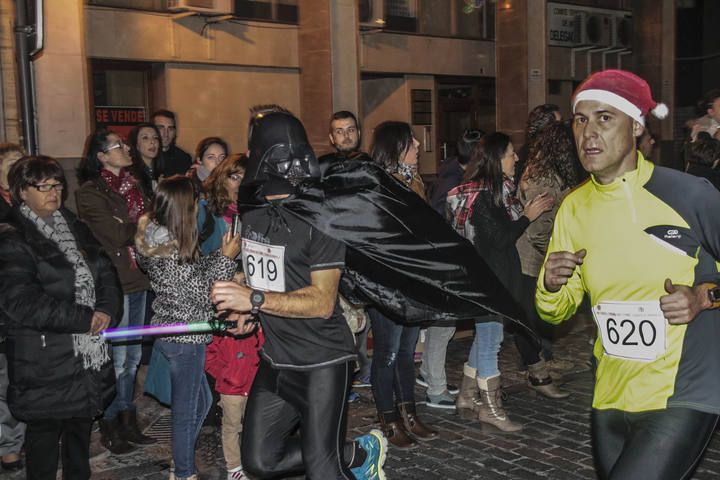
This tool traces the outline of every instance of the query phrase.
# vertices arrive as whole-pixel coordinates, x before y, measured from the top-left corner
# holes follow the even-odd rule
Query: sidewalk
[[[556,357],[574,362],[575,367],[565,378],[564,388],[573,394],[566,400],[550,400],[536,395],[525,387],[524,377],[518,370],[519,359],[512,341],[507,338],[501,353],[501,368],[506,389],[510,394],[505,406],[513,419],[523,424],[525,430],[516,434],[501,434],[485,433],[479,423],[465,421],[451,411],[430,409],[419,403],[418,410],[424,421],[441,431],[439,437],[411,451],[389,450],[385,470],[388,480],[543,479],[595,479],[590,441],[589,418],[593,381],[588,362],[591,350],[588,340],[595,328],[586,320],[570,326],[572,330],[556,342],[555,351]],[[98,454],[91,460],[94,480],[163,480],[167,478],[170,456],[170,412],[146,396],[139,403],[141,420],[148,425],[146,433],[158,439],[158,444],[141,449],[122,457],[109,455],[98,443],[99,432],[93,434],[93,452]],[[196,456],[202,480],[226,479],[219,432],[206,427],[201,435]],[[378,427],[370,388],[357,389],[362,399],[350,406],[348,423],[348,436],[353,437]],[[451,341],[448,352],[448,376],[451,383],[459,384],[472,338]],[[720,438],[716,436],[693,479],[720,479]],[[415,394],[418,401],[424,398],[424,390],[418,387]],[[0,474],[1,480],[23,477]]]

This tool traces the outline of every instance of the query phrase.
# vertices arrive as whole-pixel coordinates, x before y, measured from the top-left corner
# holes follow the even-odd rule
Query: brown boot
[[[467,363],[465,363],[463,369],[463,376],[460,391],[456,399],[456,410],[461,417],[465,419],[471,419],[475,417],[478,405],[479,404],[478,387],[476,379],[476,369],[469,367]]]
[[[125,441],[140,445],[147,445],[154,444],[158,441],[151,437],[142,434],[137,423],[137,418],[135,410],[127,410],[120,412],[119,416],[121,424],[120,435]]]
[[[136,448],[120,437],[119,432],[120,426],[118,417],[110,420],[100,419],[99,423],[101,434],[101,444],[111,452],[116,455],[122,455],[134,451]]]
[[[516,432],[521,431],[523,427],[518,423],[511,421],[507,415],[503,407],[501,395],[501,380],[499,374],[493,377],[477,379],[482,404],[478,405],[478,420],[485,424],[491,425],[504,432]]]
[[[383,433],[387,439],[389,443],[398,448],[403,449],[409,449],[417,447],[417,443],[407,432],[396,411],[380,413],[379,416]]]
[[[560,390],[553,380],[548,371],[546,364],[544,360],[540,360],[539,362],[528,366],[528,374],[527,378],[529,387],[548,398],[557,399],[567,398],[570,394],[567,392]]]
[[[431,439],[437,437],[438,433],[437,431],[430,428],[423,423],[417,416],[415,402],[404,402],[404,403],[397,404],[403,420],[403,424],[408,431],[417,438],[423,440]]]

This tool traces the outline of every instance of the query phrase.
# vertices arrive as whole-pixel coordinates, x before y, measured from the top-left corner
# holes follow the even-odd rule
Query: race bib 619
[[[277,292],[286,292],[285,285],[284,259],[285,247],[264,244],[246,239],[242,239],[242,258],[244,271],[247,285],[251,288],[266,291]]]

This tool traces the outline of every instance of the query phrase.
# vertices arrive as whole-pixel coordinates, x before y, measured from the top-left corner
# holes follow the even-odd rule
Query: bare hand
[[[227,310],[231,310],[243,313],[249,312],[252,308],[250,300],[251,289],[243,285],[230,281],[217,281],[214,285],[211,292],[211,298],[218,311]]]
[[[247,335],[251,333],[257,329],[259,325],[257,322],[252,322],[248,321],[253,317],[249,314],[245,313],[233,312],[227,318],[227,320],[232,321],[237,321],[237,326],[233,328],[227,328],[226,332],[236,336],[242,336]]]
[[[223,237],[222,245],[221,250],[223,255],[229,258],[234,259],[240,254],[241,250],[241,239],[240,235],[234,235],[229,229]]]
[[[554,197],[547,195],[547,193],[541,193],[535,197],[525,205],[524,214],[531,222],[535,221],[541,214],[552,209],[554,202]]]
[[[92,335],[96,335],[107,328],[110,324],[111,319],[110,316],[103,312],[95,311],[92,318],[90,331],[88,333]]]
[[[565,285],[572,276],[578,266],[582,264],[586,255],[586,250],[582,249],[577,252],[560,251],[551,253],[548,257],[545,264],[545,271],[543,281],[546,290],[550,292],[558,292],[562,286]]]
[[[691,287],[677,284],[673,284],[671,280],[667,278],[664,284],[665,291],[669,294],[660,297],[660,307],[665,317],[671,325],[686,324],[692,321],[701,311],[711,308],[712,306],[707,294],[708,287],[701,285]]]

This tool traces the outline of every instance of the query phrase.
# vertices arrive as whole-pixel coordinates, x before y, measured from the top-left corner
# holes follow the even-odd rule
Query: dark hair
[[[355,115],[351,112],[346,110],[342,110],[334,113],[331,118],[330,123],[330,133],[332,133],[332,122],[336,120],[352,119],[355,125],[358,130],[360,127],[357,119]]]
[[[179,259],[181,263],[195,263],[199,258],[197,218],[195,207],[198,199],[192,180],[188,177],[180,175],[175,175],[165,179],[159,183],[153,203],[153,207],[150,216],[156,223],[167,228],[173,239],[177,240]]]
[[[713,104],[720,96],[720,89],[712,89],[704,94],[702,98],[698,104],[698,108],[700,115],[706,115],[708,109],[712,108]]]
[[[528,117],[526,129],[526,142],[531,143],[545,127],[555,122],[556,122],[555,113],[559,111],[559,107],[554,104],[544,104],[535,107],[529,114]]]
[[[104,152],[110,144],[108,140],[109,135],[117,133],[105,128],[100,128],[86,138],[85,153],[76,171],[79,185],[81,185],[87,181],[98,177],[99,173],[103,166],[98,158],[98,154]]]
[[[243,154],[235,154],[226,158],[214,169],[203,183],[203,187],[210,211],[217,216],[223,215],[225,211],[232,201],[226,187],[226,183],[230,175],[236,173],[245,172],[247,165],[248,157]]]
[[[720,141],[713,138],[706,132],[699,132],[695,141],[688,144],[688,162],[700,165],[711,167],[715,161],[720,160]]]
[[[546,127],[535,140],[531,146],[525,171],[521,172],[523,179],[551,179],[556,175],[560,178],[562,189],[571,188],[577,185],[580,181],[577,170],[579,160],[572,132],[564,123],[557,122]]]
[[[63,189],[62,196],[63,202],[67,197],[67,183],[62,166],[54,159],[48,156],[38,155],[40,156],[25,156],[18,160],[11,168],[8,174],[8,182],[13,204],[18,205],[23,202],[21,195],[22,191],[47,179],[54,179],[63,184]]]
[[[218,137],[208,137],[201,140],[198,145],[195,152],[195,156],[194,163],[200,163],[204,154],[208,149],[211,145],[216,144],[220,145],[224,149],[226,157],[229,153],[229,148],[227,143],[222,139]]]
[[[511,143],[510,137],[502,132],[496,132],[485,135],[480,142],[476,143],[471,154],[470,164],[465,177],[467,180],[484,182],[491,196],[493,203],[498,207],[503,207],[503,196],[502,189],[504,178],[504,174],[502,168],[502,159]]]
[[[143,160],[137,148],[138,137],[142,128],[150,128],[157,134],[159,141],[158,156],[159,156],[161,144],[160,138],[160,134],[156,126],[150,123],[145,122],[137,125],[131,130],[128,138],[129,150],[132,163],[130,170],[132,174],[138,181],[143,192],[148,198],[152,198],[153,194],[152,181],[152,177],[150,172]],[[153,175],[154,173],[157,157],[153,161]]]
[[[466,129],[457,142],[457,161],[462,165],[466,165],[469,161],[474,145],[480,141],[485,134],[484,131],[477,129]]]
[[[401,158],[411,146],[413,141],[413,134],[410,125],[404,122],[394,121],[386,121],[376,127],[373,134],[371,153],[372,160],[381,166],[390,173],[395,173]]]
[[[176,117],[175,113],[169,110],[165,109],[159,109],[152,113],[150,117],[151,122],[154,122],[154,119],[159,116],[167,118],[170,118],[176,125]]]

